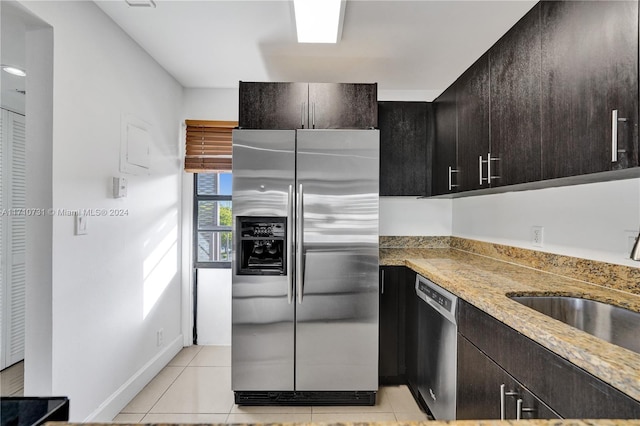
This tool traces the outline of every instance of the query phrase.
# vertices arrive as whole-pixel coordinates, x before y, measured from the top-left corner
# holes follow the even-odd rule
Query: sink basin
[[[640,353],[640,313],[605,303],[576,297],[560,296],[511,296],[510,298],[526,306],[546,315],[618,346]]]

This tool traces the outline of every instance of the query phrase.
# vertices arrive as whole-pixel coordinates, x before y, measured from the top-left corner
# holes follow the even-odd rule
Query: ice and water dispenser
[[[286,275],[286,258],[287,254],[286,243],[286,217],[251,217],[237,217],[237,263],[237,274],[242,275]]]

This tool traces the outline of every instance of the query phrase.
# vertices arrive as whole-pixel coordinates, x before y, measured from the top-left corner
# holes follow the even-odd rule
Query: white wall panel
[[[198,345],[231,345],[231,269],[198,269],[198,307],[197,318],[198,340]]]
[[[444,199],[421,199],[414,197],[380,197],[380,226],[379,235],[384,236],[447,236],[452,234],[452,200]]]
[[[52,27],[53,43],[43,57],[52,59],[52,80],[38,88],[47,75],[31,80],[27,94],[27,115],[28,167],[39,165],[28,172],[28,203],[53,207],[56,213],[40,221],[28,221],[28,258],[30,267],[27,275],[28,327],[25,381],[25,394],[56,394],[69,396],[71,402],[70,421],[110,421],[122,407],[118,395],[142,369],[158,367],[149,363],[172,356],[165,353],[170,342],[181,341],[181,204],[180,109],[182,105],[182,87],[92,2],[22,2],[22,6]],[[150,150],[149,175],[123,175],[119,169],[122,114],[131,114],[150,124]],[[60,212],[73,210],[107,211],[103,214],[87,214],[87,235],[74,235],[74,217]],[[112,198],[113,176],[127,177],[129,185],[127,198]],[[158,346],[157,334],[162,329],[165,342]],[[38,93],[44,93],[43,98],[30,103]],[[29,68],[29,79],[39,71]],[[27,50],[33,48],[28,35]],[[33,64],[43,66],[34,58]]]
[[[638,262],[630,261],[629,237],[637,234],[640,227],[640,179],[625,180],[491,195],[453,199],[453,235],[461,237],[497,243],[631,266],[639,266]],[[544,247],[533,247],[531,240],[531,226],[544,226]]]

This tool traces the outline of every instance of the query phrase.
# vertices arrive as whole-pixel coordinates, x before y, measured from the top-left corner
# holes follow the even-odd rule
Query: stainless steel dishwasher
[[[457,297],[424,277],[417,275],[415,288],[417,296],[425,303],[419,303],[418,316],[418,384],[418,391],[436,420],[452,420],[456,418],[456,379],[457,357],[457,323],[456,319]]]

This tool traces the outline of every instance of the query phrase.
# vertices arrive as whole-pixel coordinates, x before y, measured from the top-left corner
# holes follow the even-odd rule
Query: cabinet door
[[[326,83],[309,83],[309,127],[320,129],[347,129],[352,128],[359,129],[378,128],[377,93],[377,84]]]
[[[633,1],[545,1],[541,3],[542,63],[542,178],[546,179],[592,173],[638,166],[637,138],[638,96],[638,3]],[[620,117],[628,118],[626,123],[620,123],[617,139],[619,149],[627,151],[619,153],[617,162],[612,162],[612,110],[618,110]]]
[[[456,420],[500,419],[503,414],[506,420],[518,418],[518,399],[522,400],[520,413],[521,419],[536,419],[559,418],[559,416],[522,385],[463,336],[458,333],[458,362]],[[500,402],[504,397],[504,407]],[[502,398],[501,392],[505,392]]]
[[[426,196],[431,195],[430,150],[433,142],[432,127],[427,118],[432,118],[431,109],[431,104],[424,102],[378,102],[378,121],[380,133],[380,196]]]
[[[489,151],[489,81],[488,54],[485,54],[477,61],[462,75],[458,81],[456,93],[458,145],[457,145],[459,190],[471,190],[489,187],[486,177],[487,164],[479,164],[479,157],[487,158]],[[481,182],[481,174],[485,180]]]
[[[384,384],[397,383],[400,375],[400,358],[399,354],[400,342],[399,336],[400,322],[400,307],[401,303],[399,291],[403,283],[404,267],[381,267],[380,272],[379,338],[379,383]]]
[[[458,186],[457,157],[457,121],[456,98],[456,85],[454,83],[434,101],[435,142],[433,168],[433,186],[432,191],[433,195],[441,195],[456,192]]]
[[[415,291],[415,287],[416,273],[408,269],[406,274],[405,308],[405,321],[406,325],[405,332],[405,370],[406,380],[413,394],[418,396],[418,390],[417,386],[418,382],[418,347],[417,343],[418,339],[418,304],[419,300]]]
[[[460,333],[507,372],[543,400],[561,416],[565,418],[640,418],[640,403],[535,342],[470,304],[459,300],[458,311],[458,324]]]
[[[541,48],[540,43],[540,5],[538,4],[490,49],[490,134],[491,156],[499,158],[491,163],[493,177],[491,186],[501,186],[541,180],[540,79]]]
[[[240,82],[239,91],[239,128],[251,129],[290,130],[308,127],[307,121],[308,97],[308,83],[286,83]]]

